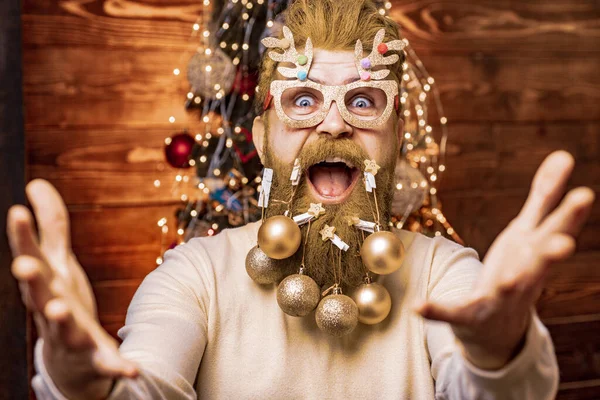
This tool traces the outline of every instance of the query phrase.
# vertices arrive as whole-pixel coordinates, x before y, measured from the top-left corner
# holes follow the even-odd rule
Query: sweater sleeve
[[[436,399],[447,400],[479,399],[484,400],[500,399],[539,400],[554,399],[558,388],[558,368],[553,346],[549,333],[534,312],[527,334],[524,346],[520,353],[507,365],[500,370],[488,371],[477,368],[463,357],[450,326],[446,323],[425,321],[425,339],[431,360],[433,377],[435,381]],[[464,248],[445,239],[440,238],[433,241],[434,250],[428,289],[428,300],[445,304],[457,303],[469,293],[482,265],[474,249]]]
[[[164,263],[146,277],[137,291],[128,309],[125,326],[119,330],[119,336],[123,341],[119,350],[124,357],[135,362],[141,370],[138,378],[117,380],[108,400],[135,399],[197,399],[194,384],[207,341],[207,318],[213,281],[205,265],[207,258],[197,256],[196,252],[191,250],[188,244],[167,252]],[[38,398],[46,400],[66,400],[51,380],[43,364],[42,351],[42,341],[36,345],[35,362],[37,374],[34,378],[32,384]]]

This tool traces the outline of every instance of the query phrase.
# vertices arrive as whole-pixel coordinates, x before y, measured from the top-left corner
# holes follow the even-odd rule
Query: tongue
[[[346,167],[339,166],[320,166],[316,165],[311,168],[311,181],[317,192],[323,196],[332,197],[340,196],[350,185],[350,175]]]

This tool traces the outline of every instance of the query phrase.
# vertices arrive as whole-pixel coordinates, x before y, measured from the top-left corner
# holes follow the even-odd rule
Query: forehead
[[[350,51],[333,51],[318,49],[314,49],[312,65],[309,72],[308,79],[315,81],[320,81],[328,85],[340,85],[354,81],[359,79],[359,75],[355,63],[355,59],[354,52]]]

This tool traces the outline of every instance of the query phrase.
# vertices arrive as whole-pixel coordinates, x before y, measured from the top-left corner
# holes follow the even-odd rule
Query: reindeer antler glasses
[[[271,83],[270,92],[265,102],[265,111],[273,100],[278,118],[292,128],[304,128],[317,125],[322,122],[328,113],[332,102],[335,101],[341,115],[346,122],[356,127],[365,129],[377,127],[386,122],[394,108],[398,109],[398,83],[393,80],[382,80],[391,72],[386,68],[372,71],[373,67],[389,65],[399,61],[399,55],[383,56],[389,50],[402,50],[405,45],[401,40],[383,43],[384,33],[383,28],[376,34],[371,54],[364,59],[362,43],[358,40],[355,47],[355,62],[360,80],[344,85],[332,86],[319,84],[307,79],[313,56],[313,46],[309,37],[306,42],[304,55],[298,53],[295,47],[292,33],[288,28],[283,26],[284,39],[266,38],[261,42],[268,48],[283,48],[283,53],[272,51],[268,54],[274,61],[294,63],[296,68],[277,67],[283,76],[294,80],[276,80]]]

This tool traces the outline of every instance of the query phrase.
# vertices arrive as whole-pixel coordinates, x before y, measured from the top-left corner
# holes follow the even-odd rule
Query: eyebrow
[[[361,77],[352,77],[347,79],[341,84],[347,84],[355,82],[361,79],[359,78]],[[314,78],[310,78],[310,80],[316,83],[323,85],[327,85],[324,81]]]

